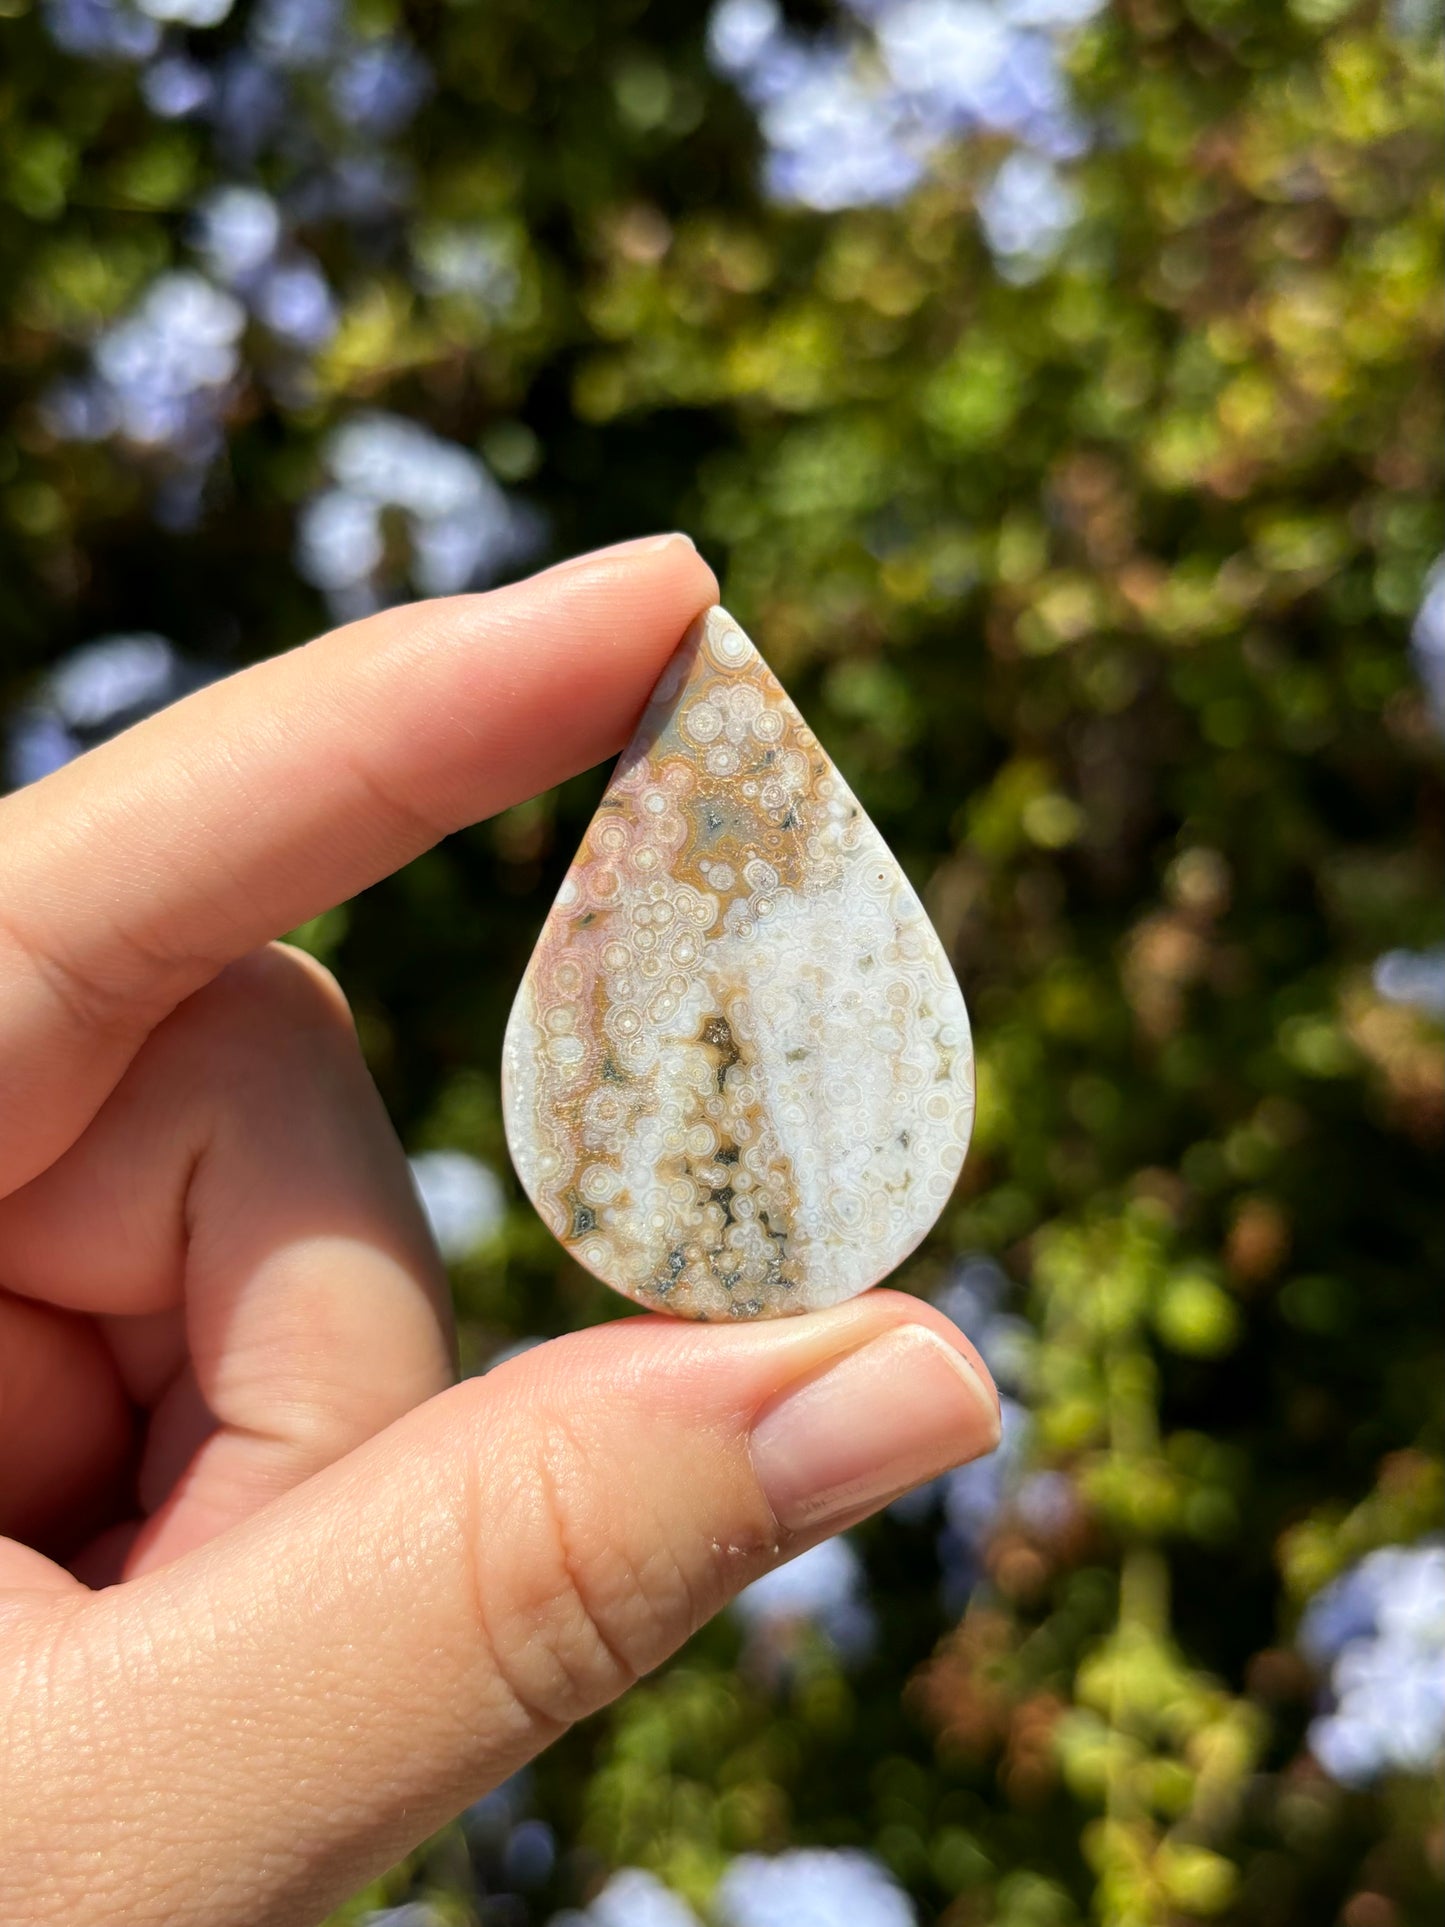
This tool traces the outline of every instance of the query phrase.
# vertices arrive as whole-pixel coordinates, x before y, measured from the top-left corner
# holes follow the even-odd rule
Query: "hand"
[[[673,1650],[730,1595],[775,1564],[998,1440],[997,1400],[979,1359],[946,1320],[914,1300],[878,1291],[833,1312],[758,1326],[712,1329],[638,1315],[534,1349],[482,1378],[453,1387],[445,1280],[335,982],[301,953],[269,941],[468,823],[594,763],[621,745],[667,655],[717,587],[686,539],[670,537],[587,557],[505,590],[385,612],[197,694],[0,805],[0,1532],[0,1777],[0,1915],[15,1925],[76,1919],[190,1927],[310,1922]]]

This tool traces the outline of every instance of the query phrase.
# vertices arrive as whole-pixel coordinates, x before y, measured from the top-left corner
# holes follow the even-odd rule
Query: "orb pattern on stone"
[[[920,1243],[948,1201],[964,1160],[974,1111],[973,1055],[964,1000],[935,931],[897,861],[750,640],[721,608],[697,619],[662,674],[551,909],[511,1011],[503,1052],[503,1110],[513,1163],[540,1216],[572,1256],[606,1284],[651,1309],[709,1321],[771,1317],[832,1306],[878,1283]]]

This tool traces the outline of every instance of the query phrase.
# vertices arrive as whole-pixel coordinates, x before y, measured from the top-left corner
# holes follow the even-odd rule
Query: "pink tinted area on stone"
[[[858,1294],[891,1272],[925,1236],[949,1198],[965,1156],[973,1116],[973,1058],[965,1004],[938,939],[896,860],[749,639],[722,609],[694,623],[660,680],[552,907],[511,1012],[503,1053],[503,1105],[512,1160],[540,1215],[569,1252],[605,1283],[649,1308],[701,1319],[768,1317],[821,1308]]]

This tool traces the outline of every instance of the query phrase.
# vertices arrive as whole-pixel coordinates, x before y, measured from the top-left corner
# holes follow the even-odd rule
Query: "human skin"
[[[660,537],[582,558],[508,589],[383,612],[201,692],[0,804],[0,1534],[0,1854],[0,1914],[15,1927],[77,1919],[136,1927],[271,1927],[312,1921],[671,1652],[745,1583],[918,1483],[997,1444],[997,1394],[968,1340],[925,1304],[884,1290],[813,1316],[734,1328],[635,1316],[533,1349],[481,1378],[454,1385],[445,1279],[335,980],[274,938],[469,824],[618,750],[689,621],[717,595],[713,577],[684,537]]]

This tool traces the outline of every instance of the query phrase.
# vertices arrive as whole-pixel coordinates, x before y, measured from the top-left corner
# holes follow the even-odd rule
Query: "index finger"
[[[387,610],[203,690],[0,804],[0,1196],[42,1171],[83,1130],[151,1028],[230,961],[365,887],[456,829],[586,768],[621,747],[663,665],[693,617],[717,595],[716,580],[685,537],[672,535],[583,558],[506,589]]]

